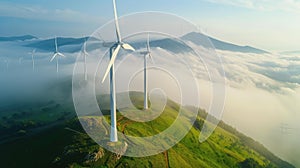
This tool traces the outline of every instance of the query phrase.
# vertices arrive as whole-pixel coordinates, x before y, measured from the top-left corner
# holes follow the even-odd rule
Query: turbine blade
[[[118,45],[114,51],[112,55],[107,69],[106,70],[105,74],[102,80],[102,84],[104,82],[111,68],[114,63],[118,53],[119,53],[121,46],[122,45]]]
[[[119,25],[117,11],[116,2],[117,1],[113,0],[114,13],[115,23],[116,29],[116,33],[118,41],[119,42],[121,42],[121,37]]]
[[[55,37],[55,46],[56,52],[58,52],[57,39],[56,35]]]
[[[86,44],[87,44],[85,40],[83,48],[83,53],[86,57],[87,56],[89,55],[87,51],[86,50]]]
[[[85,40],[83,48],[84,52],[86,52],[86,42]]]
[[[135,50],[131,45],[130,45],[126,43],[124,43],[123,45],[122,43],[122,48],[126,50],[136,51]]]
[[[147,51],[150,52],[150,35],[148,33],[147,44]]]
[[[57,54],[60,56],[65,57],[65,55],[61,53],[58,52]]]
[[[154,60],[151,54],[152,53],[149,53],[149,57],[150,57],[152,63],[155,64]]]
[[[57,55],[57,53],[55,53],[51,59],[50,62],[52,62],[55,58]]]

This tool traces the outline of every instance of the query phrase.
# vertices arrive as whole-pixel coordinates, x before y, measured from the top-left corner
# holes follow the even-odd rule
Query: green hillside
[[[135,158],[123,156],[119,156],[104,149],[93,141],[83,130],[77,118],[70,119],[65,122],[59,123],[36,134],[5,143],[0,144],[0,155],[2,167],[121,167],[183,167],[218,168],[259,168],[263,167],[272,168],[292,168],[293,166],[277,157],[270,152],[259,143],[244,135],[222,122],[209,139],[203,143],[199,143],[198,139],[200,131],[203,125],[206,114],[203,110],[200,110],[197,119],[189,133],[179,143],[169,150],[157,155],[141,158]],[[175,121],[178,111],[179,105],[169,99],[167,105],[162,115],[156,119],[152,121],[144,123],[138,123],[130,120],[118,113],[118,130],[128,135],[139,136],[143,136],[154,135],[162,131]],[[132,92],[131,97],[134,101],[135,105],[140,109],[143,102],[142,94]],[[95,121],[100,122],[103,120],[98,116],[89,116],[80,119],[89,122]],[[193,107],[185,107],[187,111]],[[104,117],[109,121],[109,116]],[[108,129],[103,126],[103,130]]]

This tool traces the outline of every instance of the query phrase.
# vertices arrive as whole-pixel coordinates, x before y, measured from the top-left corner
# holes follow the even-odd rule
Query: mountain
[[[284,51],[286,52],[282,52],[279,54],[292,55],[300,55],[300,51]]]
[[[83,43],[85,42],[86,38],[87,37],[77,38],[71,38],[57,37],[57,43],[59,47],[68,46],[75,46],[67,51],[67,52],[72,53],[80,51]],[[27,47],[35,48],[40,50],[49,52],[53,52],[55,48],[55,40],[54,38],[50,38],[52,39],[40,40],[34,41],[30,43],[25,45]]]
[[[203,143],[199,143],[198,139],[200,131],[204,123],[204,119],[208,114],[204,111],[200,109],[197,119],[189,133],[176,145],[172,148],[162,153],[152,156],[140,158],[136,158],[113,154],[95,143],[83,130],[77,118],[60,118],[58,123],[39,131],[35,134],[36,130],[18,128],[21,130],[16,133],[22,137],[4,143],[0,143],[0,163],[2,167],[121,167],[192,167],[215,168],[247,168],[251,167],[260,168],[293,168],[295,167],[277,157],[260,144],[252,139],[240,133],[236,130],[223,122],[221,122],[210,138]],[[132,121],[118,113],[118,129],[125,134],[135,136],[144,136],[155,135],[171,125],[176,119],[180,105],[169,99],[164,111],[159,117],[152,121],[144,123],[139,123]],[[45,104],[40,104],[39,108],[21,107],[23,112],[31,112],[30,117],[35,118],[33,111],[39,111],[39,109],[44,109],[39,113],[46,113],[48,114],[57,113],[58,117],[63,114],[57,110],[62,110],[63,104],[57,105],[53,100]],[[80,120],[84,123],[91,125],[99,124],[101,132],[108,129],[101,124],[102,120],[98,115],[92,116],[86,117],[81,117]],[[142,108],[143,104],[143,94],[138,92],[130,92],[130,98],[134,100],[134,105],[138,108]],[[99,95],[97,99],[103,105],[109,101],[109,95]],[[183,107],[187,111],[195,107]],[[13,115],[12,117],[22,117],[19,115]],[[108,120],[110,116],[105,116]],[[10,117],[5,119],[10,120]]]
[[[174,40],[170,39],[159,39],[161,40],[157,40],[151,41],[151,46],[154,47],[159,47],[174,53],[178,53],[187,52],[191,51],[191,48],[185,46],[184,44]],[[58,46],[61,47],[61,51],[64,52],[73,53],[81,51],[83,43],[84,43],[87,38],[88,37],[78,38],[66,38],[58,37],[57,40]],[[54,42],[54,38],[51,39],[34,41],[28,44],[25,44],[26,47],[36,48],[43,51],[51,52],[53,51],[55,47]],[[89,41],[93,41],[92,43],[88,45],[88,51],[91,51],[96,49],[100,47],[109,47],[113,45],[112,41],[107,43],[102,42],[99,40],[90,38]],[[145,42],[136,42],[131,45],[137,50],[145,47]]]
[[[206,47],[211,47],[211,44],[213,44],[216,49],[222,50],[226,50],[235,52],[254,53],[261,54],[268,53],[268,52],[248,46],[241,46],[233,44],[226,42],[221,41],[211,37],[205,35],[200,33],[192,32],[188,34],[187,34],[182,37],[182,39],[193,42],[193,43]]]
[[[269,52],[248,46],[241,46],[222,41],[205,35],[200,33],[192,32],[180,38],[185,41],[190,41],[198,45],[206,47],[211,47],[211,43],[217,49],[222,50],[226,50],[236,52],[252,53],[263,54]],[[173,39],[165,38],[166,39],[152,40],[151,43],[151,47],[159,47],[168,51],[175,53],[182,53],[191,51],[192,49],[184,44],[178,41]],[[84,42],[88,37],[76,38],[68,38],[58,37],[58,46],[62,48],[62,52],[74,53],[80,51]],[[29,44],[25,44],[26,47],[36,48],[43,51],[52,52],[54,48],[54,38],[50,39],[33,41]],[[89,51],[94,50],[100,47],[109,47],[113,44],[112,42],[106,43],[102,41],[95,39],[91,39],[94,41],[93,44],[89,45]],[[132,44],[136,49],[145,48],[145,42],[141,42],[136,42]]]
[[[192,51],[192,48],[188,47],[184,44],[178,41],[171,39],[168,38],[164,39],[154,40],[150,42],[150,46],[153,48],[158,48],[158,47],[171,52],[174,53],[183,53]],[[137,50],[140,49],[144,48],[146,44],[146,42],[137,42],[139,43],[134,43],[132,44]]]
[[[37,39],[37,37],[30,35],[23,35],[25,36],[20,36],[6,37],[0,37],[0,41],[19,41],[32,40]]]

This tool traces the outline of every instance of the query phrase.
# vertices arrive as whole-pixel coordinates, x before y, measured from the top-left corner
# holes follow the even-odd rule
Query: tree
[[[242,168],[263,168],[257,161],[252,158],[248,158],[246,159],[242,162],[239,163],[239,167]]]

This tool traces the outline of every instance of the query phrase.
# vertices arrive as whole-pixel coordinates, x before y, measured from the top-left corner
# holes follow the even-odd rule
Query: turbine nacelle
[[[90,55],[87,53],[89,52],[84,51],[82,53],[86,56]]]
[[[103,78],[102,80],[102,84],[103,83],[108,75],[109,72],[112,66],[115,62],[117,56],[121,48],[123,48],[125,50],[131,51],[135,51],[135,49],[130,45],[126,43],[120,42],[117,43],[110,48],[112,49],[110,49],[112,53],[110,60],[110,61],[107,68]]]
[[[58,51],[57,39],[55,35],[55,50],[54,54],[50,60],[51,63],[56,57],[56,70],[58,74],[58,65],[59,67],[58,62],[58,56],[63,57],[64,57],[66,56]]]
[[[33,49],[31,53],[30,51],[28,54],[33,55],[36,53],[36,49]]]
[[[151,52],[147,51],[143,51],[139,53],[142,55],[151,55]]]
[[[152,61],[153,62],[154,62],[152,57],[150,43],[150,36],[148,33],[147,45],[146,49],[148,50],[144,51],[141,51],[140,54],[145,56],[145,57],[149,56],[149,57]]]
[[[58,56],[64,57],[66,56],[61,53],[57,52],[56,51],[50,61],[51,62]]]
[[[55,50],[54,54],[51,59],[50,62],[51,62],[58,56],[65,57],[65,55],[59,52],[58,49],[57,41],[57,37],[55,35]]]
[[[116,32],[117,39],[117,43],[116,43],[110,48],[111,52],[110,62],[109,63],[103,78],[102,80],[102,84],[104,82],[110,70],[114,63],[119,52],[122,47],[124,50],[135,51],[135,49],[130,45],[126,43],[122,42],[122,40],[119,25],[117,11],[116,4],[115,0],[113,0],[114,15]]]

